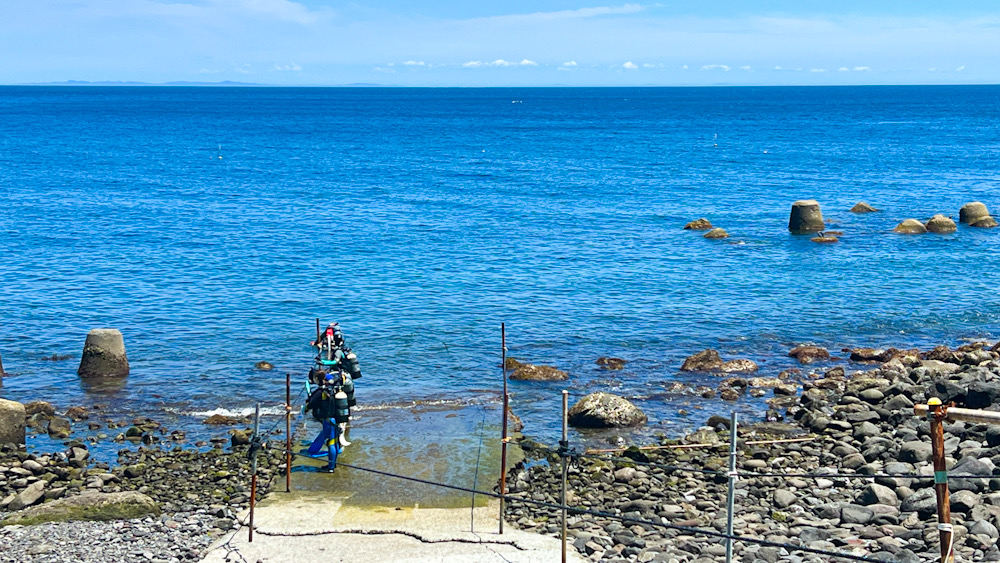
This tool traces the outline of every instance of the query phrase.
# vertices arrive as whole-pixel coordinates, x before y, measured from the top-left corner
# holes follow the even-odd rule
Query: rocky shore
[[[826,561],[831,557],[795,550],[802,547],[902,562],[933,561],[940,559],[933,480],[897,476],[933,476],[928,421],[914,416],[913,405],[934,397],[966,407],[1000,410],[1000,349],[979,342],[953,349],[941,346],[930,351],[851,349],[851,363],[798,374],[798,381],[783,380],[781,384],[803,392],[775,395],[769,401],[768,421],[739,426],[735,526],[737,536],[779,543],[786,547],[761,546],[747,541],[735,541],[735,560],[751,562]],[[683,527],[725,531],[729,418],[716,416],[683,441],[664,441],[655,449],[632,448],[614,453],[573,457],[569,465],[569,506]],[[954,475],[983,475],[982,479],[952,479],[950,483],[955,550],[959,560],[1000,561],[997,540],[1000,532],[1000,427],[957,422],[944,424],[949,471]],[[724,540],[653,525],[621,522],[613,518],[570,514],[568,531],[574,548],[592,560],[620,561],[707,562],[725,558]],[[525,440],[529,461],[512,469],[508,476],[509,490],[517,497],[558,504],[561,476],[559,456],[552,450]],[[559,511],[512,501],[507,506],[506,518],[520,528],[555,535],[559,534]],[[746,380],[729,379],[725,387],[739,393],[751,387]],[[760,473],[805,474],[809,477],[764,477]],[[759,444],[752,441],[783,440],[799,437],[806,440]],[[684,442],[713,445],[696,448],[676,448]],[[821,359],[830,355],[812,350]]]
[[[206,451],[188,450],[178,447],[168,451],[156,449],[122,450],[114,468],[104,463],[89,464],[89,453],[83,443],[75,443],[68,450],[45,455],[30,454],[21,446],[2,446],[0,455],[0,561],[180,561],[201,559],[206,548],[221,534],[239,525],[235,515],[249,505],[250,467],[245,446],[233,446],[229,452],[218,449]],[[258,499],[266,495],[275,476],[283,472],[284,450],[263,449],[259,455]]]

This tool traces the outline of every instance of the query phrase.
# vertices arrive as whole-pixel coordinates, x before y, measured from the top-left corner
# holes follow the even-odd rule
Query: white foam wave
[[[237,418],[254,416],[255,407],[246,407],[244,408],[236,408],[232,409],[226,408],[218,408],[210,410],[198,411],[178,411],[177,414],[195,417],[207,418],[214,415],[218,415]],[[284,416],[285,412],[284,404],[280,404],[275,406],[262,406],[260,411],[262,416]]]

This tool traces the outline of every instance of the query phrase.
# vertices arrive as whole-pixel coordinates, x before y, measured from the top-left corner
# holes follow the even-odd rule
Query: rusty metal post
[[[506,489],[508,426],[508,419],[509,397],[507,389],[506,364],[505,323],[501,323],[502,363],[503,388],[502,409],[501,463],[499,491],[500,495],[500,505],[499,534],[503,535],[504,527],[505,499]]]
[[[561,464],[561,491],[560,504],[562,505],[561,512],[561,559],[562,563],[566,563],[567,559],[567,485],[568,463],[568,390],[562,390],[562,439],[560,442]]]
[[[291,472],[292,446],[290,429],[291,415],[292,411],[290,391],[291,389],[291,382],[290,373],[286,372],[286,492],[290,492],[291,476]]]
[[[944,441],[943,422],[946,416],[946,408],[938,398],[932,398],[928,400],[928,407],[933,407],[933,411],[928,413],[932,446],[932,455],[934,470],[934,486],[936,494],[941,563],[953,563],[953,532],[950,511],[950,499],[945,454]]]
[[[257,484],[257,455],[251,455],[251,470],[252,474],[251,483],[251,495],[249,513],[249,523],[248,542],[252,543],[253,539],[255,501]],[[254,428],[251,448],[253,448],[258,439],[259,431],[260,407],[260,402],[255,405]]]

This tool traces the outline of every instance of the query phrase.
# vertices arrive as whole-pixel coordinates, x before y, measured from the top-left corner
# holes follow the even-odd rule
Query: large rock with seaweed
[[[513,358],[507,358],[506,363],[506,370],[513,370],[509,377],[512,380],[537,381],[560,381],[568,379],[568,373],[551,366],[536,365],[520,362]]]
[[[23,510],[7,517],[0,525],[30,525],[48,522],[88,521],[108,521],[139,518],[149,515],[160,515],[160,508],[152,498],[136,491],[125,491],[113,493],[94,493],[74,496],[56,500]]]
[[[643,425],[647,422],[647,417],[639,408],[629,401],[619,396],[603,392],[596,392],[586,396],[573,406],[568,413],[568,423],[574,427],[591,428],[631,427]]]

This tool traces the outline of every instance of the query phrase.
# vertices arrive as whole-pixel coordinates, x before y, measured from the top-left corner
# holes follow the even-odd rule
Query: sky
[[[398,86],[536,86],[960,84],[1000,83],[1000,1],[950,1],[685,0],[656,3],[603,3],[599,0],[443,0],[435,1],[375,0],[360,2],[321,0],[0,0],[0,85],[68,81],[212,82],[229,81],[279,85],[341,85],[362,83]]]

